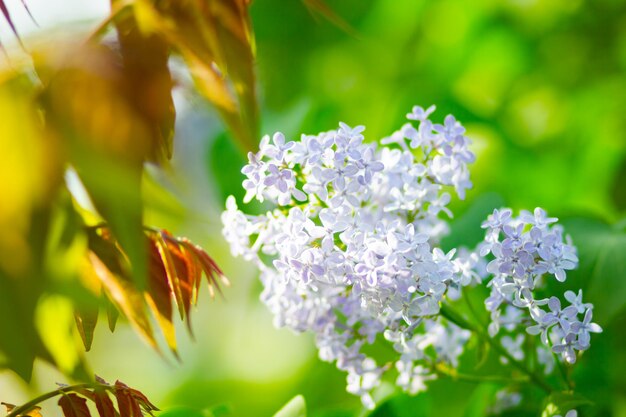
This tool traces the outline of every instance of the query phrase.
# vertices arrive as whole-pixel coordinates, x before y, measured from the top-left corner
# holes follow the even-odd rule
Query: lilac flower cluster
[[[573,352],[589,347],[589,333],[601,330],[591,322],[591,305],[581,303],[581,294],[565,293],[572,305],[562,310],[558,298],[534,299],[534,290],[540,288],[543,275],[550,274],[563,282],[566,270],[576,267],[576,251],[569,241],[563,242],[561,229],[541,209],[513,220],[510,210],[496,210],[484,225],[488,233],[478,253],[460,249],[446,253],[437,246],[448,230],[449,204],[452,192],[462,199],[471,185],[468,166],[475,159],[463,126],[449,114],[441,125],[429,121],[435,106],[425,109],[416,106],[407,116],[410,121],[380,143],[364,143],[363,126],[352,128],[341,122],[338,129],[314,135],[303,135],[299,141],[289,141],[280,133],[262,138],[259,153],[249,153],[244,172],[245,203],[254,199],[272,206],[265,214],[251,215],[241,211],[232,195],[222,216],[223,231],[233,254],[255,263],[260,271],[263,288],[261,298],[273,314],[275,325],[314,334],[321,360],[332,362],[347,374],[347,391],[360,397],[366,407],[374,407],[371,393],[385,374],[396,373],[396,385],[412,394],[426,389],[425,383],[435,378],[440,365],[456,368],[470,334],[440,314],[441,303],[459,298],[465,287],[482,283],[488,272],[492,274],[491,295],[486,303],[493,319],[488,331],[494,336],[503,328],[512,331],[527,321],[529,334],[541,334],[545,344],[571,362],[575,359]],[[379,364],[363,348],[374,343],[388,343],[397,355],[393,363]],[[523,360],[523,334],[502,337],[500,341],[516,360]],[[547,365],[553,354],[545,349],[538,353]],[[491,253],[494,258],[488,265],[485,259]]]
[[[537,352],[539,361],[544,364],[546,373],[552,372],[553,356],[546,348],[559,355],[570,364],[576,362],[576,352],[588,349],[590,345],[590,333],[598,333],[603,330],[592,321],[593,305],[582,302],[582,289],[577,293],[566,291],[564,297],[570,304],[563,308],[560,299],[554,296],[547,298],[535,298],[535,292],[543,287],[545,276],[553,276],[559,282],[566,281],[566,270],[574,269],[578,263],[576,251],[568,235],[564,240],[562,227],[553,225],[559,219],[548,217],[544,210],[538,208],[532,213],[523,210],[518,218],[513,218],[511,209],[495,210],[481,226],[487,230],[485,239],[480,248],[480,256],[491,254],[495,257],[487,266],[487,271],[493,275],[488,284],[492,292],[485,302],[487,310],[491,312],[490,334],[493,338],[503,326],[507,331],[513,331],[524,324],[529,335],[539,335],[543,344]],[[525,335],[521,333],[514,339],[505,335],[500,341],[518,361],[524,358],[524,353],[521,348]]]
[[[474,161],[464,129],[452,116],[446,117],[444,124],[433,124],[428,118],[434,107],[427,110],[416,107],[407,117],[419,123],[418,127],[408,124],[383,141],[388,145],[379,150],[375,144],[364,144],[363,126],[352,128],[340,122],[339,129],[313,136],[304,134],[299,142],[287,141],[281,133],[263,139],[258,153],[249,153],[249,163],[241,170],[247,177],[243,185],[247,192],[244,202],[254,199],[275,204],[274,209],[262,215],[246,215],[238,209],[234,199],[229,197],[223,217],[224,234],[235,254],[255,262],[260,271],[264,289],[261,297],[275,316],[275,325],[314,333],[320,357],[348,373],[348,391],[361,397],[366,406],[373,406],[370,392],[392,366],[379,364],[362,352],[362,347],[378,339],[390,342],[399,355],[395,367],[399,374],[396,384],[413,393],[424,389],[424,381],[434,378],[431,370],[415,361],[445,361],[455,366],[470,333],[438,317],[440,303],[448,292],[458,294],[460,288],[480,279],[473,268],[479,261],[477,254],[445,252],[434,246],[449,228],[441,216],[449,215],[450,190],[462,198],[471,185],[467,164]],[[424,353],[427,347],[433,347],[431,359]]]

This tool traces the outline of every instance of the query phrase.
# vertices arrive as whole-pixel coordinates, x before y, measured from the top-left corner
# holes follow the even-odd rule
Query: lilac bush
[[[540,209],[514,217],[509,209],[495,210],[484,223],[486,238],[474,251],[461,248],[445,253],[438,244],[449,231],[450,203],[453,194],[461,200],[472,186],[468,166],[475,160],[463,127],[451,114],[439,125],[428,119],[436,107],[423,108],[416,106],[406,117],[418,125],[408,123],[378,143],[364,143],[363,126],[351,127],[341,122],[338,129],[289,141],[280,133],[262,138],[259,152],[248,154],[249,163],[244,167],[245,204],[255,199],[272,207],[263,215],[249,215],[240,210],[232,195],[223,214],[224,234],[234,254],[256,264],[264,287],[261,298],[274,315],[275,326],[314,334],[320,357],[347,373],[347,391],[360,397],[366,407],[374,407],[371,391],[379,385],[384,375],[392,374],[397,386],[412,394],[425,390],[427,382],[459,366],[459,358],[473,333],[499,347],[503,362],[522,367],[524,338],[540,335],[537,354],[545,372],[552,372],[556,353],[559,361],[575,362],[577,353],[590,347],[590,334],[602,331],[592,320],[592,306],[582,302],[582,293],[564,293],[569,305],[562,306],[559,297],[537,298],[547,279],[566,280],[566,271],[577,267],[576,249],[553,219]],[[466,286],[487,285],[492,291],[484,303],[492,318],[485,331],[460,319],[449,303],[462,297]],[[395,353],[395,363],[379,363],[363,349],[373,343],[388,344]],[[496,340],[503,328],[507,334]]]

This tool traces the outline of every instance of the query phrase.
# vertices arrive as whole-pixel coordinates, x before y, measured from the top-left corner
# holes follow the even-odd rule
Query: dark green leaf
[[[159,417],[206,417],[208,415],[198,410],[186,407],[178,407],[173,409],[167,410],[159,414]]]
[[[487,415],[487,409],[493,402],[495,398],[495,394],[502,386],[484,383],[476,387],[466,407],[464,417],[482,417]]]
[[[586,406],[593,405],[592,402],[580,394],[569,392],[554,392],[544,400],[543,411],[540,417],[551,417],[557,415],[564,416],[569,411],[577,408],[581,406]]]
[[[303,2],[308,9],[312,12],[315,12],[320,14],[330,22],[336,26],[340,29],[354,36],[358,35],[357,34],[356,30],[347,22],[340,16],[329,6],[322,0],[303,0]]]
[[[98,308],[97,306],[93,309],[89,309],[83,308],[75,310],[75,317],[76,325],[86,350],[86,352],[90,350],[92,344],[94,331],[97,324],[98,316]]]
[[[573,242],[579,249],[580,268],[576,271],[572,271],[568,282],[585,289],[585,301],[594,303],[594,320],[600,324],[607,323],[619,312],[623,310],[626,305],[626,255],[626,233],[617,228],[597,220],[581,218],[564,220],[565,231],[572,236]]]
[[[442,241],[442,247],[446,250],[463,246],[472,249],[484,238],[485,232],[481,227],[482,222],[486,220],[489,214],[493,212],[494,208],[499,208],[504,205],[504,201],[500,195],[493,193],[487,193],[476,197],[468,208],[461,214],[452,219],[450,223],[450,232]]]

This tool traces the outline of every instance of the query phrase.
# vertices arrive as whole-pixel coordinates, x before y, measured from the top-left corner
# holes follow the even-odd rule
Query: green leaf
[[[444,237],[441,244],[443,249],[448,250],[462,246],[472,248],[480,242],[484,237],[485,233],[480,224],[487,219],[487,216],[493,212],[494,208],[501,208],[504,204],[504,200],[500,195],[493,193],[487,193],[476,197],[468,208],[459,216],[451,220],[450,225],[450,234]]]
[[[275,417],[306,417],[306,405],[304,397],[302,395],[298,395],[293,398],[282,408],[273,416]]]
[[[626,233],[618,228],[597,220],[586,218],[577,218],[564,221],[565,232],[571,235],[574,243],[578,248],[579,252],[580,265],[579,269],[568,274],[568,283],[585,289],[585,301],[594,303],[594,321],[601,323],[607,323],[618,313],[626,307],[626,255]]]
[[[30,340],[34,336],[34,328],[32,324],[32,316],[24,316],[22,313],[20,300],[16,296],[18,290],[14,279],[3,274],[0,268],[0,317],[6,318],[0,321],[0,349],[7,358],[8,366],[18,374],[23,380],[30,381],[35,354]]]
[[[166,410],[159,414],[159,417],[207,417],[207,415],[201,411],[188,407],[179,407],[168,410]]]
[[[321,15],[334,25],[345,32],[353,36],[357,36],[358,34],[356,30],[346,21],[340,16],[330,7],[322,0],[303,0],[304,5],[312,12],[318,13]]]
[[[93,309],[76,309],[74,314],[75,318],[76,325],[84,345],[86,351],[90,350],[93,340],[94,331],[97,324],[99,307],[97,306]]]
[[[577,408],[581,406],[586,406],[593,405],[592,402],[580,394],[569,392],[554,392],[544,400],[543,411],[540,417],[551,417],[555,415],[559,415],[564,416],[569,411]]]
[[[119,311],[107,296],[103,297],[106,308],[107,318],[109,330],[112,332],[114,332],[119,316]]]
[[[377,408],[371,412],[360,414],[369,417],[425,417],[433,415],[435,410],[431,404],[433,401],[431,391],[426,395],[411,396],[405,393],[398,393],[385,399],[377,400]]]
[[[481,417],[487,415],[487,408],[492,404],[496,392],[502,387],[494,384],[482,383],[474,391],[466,407],[464,417]]]
[[[245,175],[241,173],[241,168],[248,162],[226,133],[222,133],[214,138],[208,151],[208,164],[211,176],[215,183],[222,207],[229,195],[233,194],[238,201],[242,201],[245,194],[244,190],[241,184],[245,178]]]

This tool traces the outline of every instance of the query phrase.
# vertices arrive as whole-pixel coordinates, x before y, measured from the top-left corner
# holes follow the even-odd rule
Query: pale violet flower
[[[414,106],[411,112],[406,115],[407,119],[412,120],[423,121],[427,120],[430,115],[436,110],[436,106],[432,105],[426,109],[419,106]]]
[[[274,325],[313,335],[321,360],[330,362],[347,374],[347,391],[360,397],[365,407],[374,407],[372,393],[387,373],[393,373],[396,386],[412,394],[422,392],[436,375],[433,363],[457,368],[471,334],[442,316],[442,305],[461,298],[467,286],[484,285],[491,291],[484,303],[492,319],[487,331],[517,360],[524,360],[523,338],[537,335],[541,341],[536,357],[546,373],[554,369],[553,352],[572,363],[579,351],[589,348],[592,334],[602,331],[592,320],[592,305],[582,302],[582,293],[566,292],[564,298],[572,305],[562,305],[560,297],[536,297],[535,292],[548,279],[565,280],[578,261],[575,247],[552,218],[541,208],[516,216],[507,208],[495,210],[482,225],[487,235],[475,251],[460,248],[444,251],[439,243],[449,231],[450,205],[472,187],[468,168],[475,158],[463,126],[450,114],[441,125],[429,120],[436,107],[423,108],[416,106],[406,117],[411,121],[378,143],[366,143],[364,126],[351,127],[342,122],[336,129],[290,141],[281,132],[262,138],[258,152],[248,153],[248,163],[243,167],[245,203],[255,199],[265,203],[266,212],[254,215],[243,212],[231,195],[222,214],[223,232],[233,254],[254,263],[259,270],[262,286],[261,299],[273,316]],[[382,365],[366,353],[373,343],[388,343],[396,356]]]

